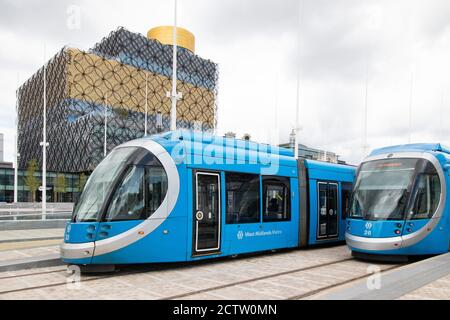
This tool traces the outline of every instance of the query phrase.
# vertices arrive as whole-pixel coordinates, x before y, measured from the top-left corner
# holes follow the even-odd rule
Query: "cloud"
[[[219,1],[197,0],[179,0],[179,24],[193,31],[197,40],[197,53],[219,63],[220,72],[219,99],[219,132],[234,131],[241,135],[249,132],[255,140],[263,142],[286,141],[295,121],[297,67],[301,66],[301,83],[300,116],[303,129],[300,136],[302,143],[335,151],[348,161],[357,164],[364,156],[362,151],[366,71],[368,71],[368,141],[370,148],[408,142],[411,74],[414,80],[413,95],[412,142],[441,141],[450,145],[449,133],[438,116],[449,111],[450,97],[447,93],[450,85],[446,75],[450,69],[448,58],[450,51],[450,3],[445,0],[400,0],[396,1],[382,0],[302,0],[301,12],[298,0],[227,0]],[[63,46],[68,45],[87,49],[120,25],[134,31],[144,33],[152,26],[171,24],[173,17],[173,1],[103,0],[41,1],[3,0],[0,9],[0,40],[4,48],[0,53],[0,97],[0,131],[13,128],[17,70],[23,80],[36,71],[43,61],[43,41],[47,43],[48,55],[55,53]],[[81,28],[72,30],[67,27],[69,16],[66,9],[73,4],[78,5],[81,11]],[[11,146],[6,146],[7,157],[12,158]]]

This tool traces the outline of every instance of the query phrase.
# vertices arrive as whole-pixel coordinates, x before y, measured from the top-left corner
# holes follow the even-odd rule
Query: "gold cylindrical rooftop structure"
[[[147,34],[148,39],[157,40],[163,44],[168,45],[173,45],[173,26],[159,26],[161,27],[156,27],[149,30]],[[195,53],[195,36],[189,31],[183,28],[177,27],[177,45],[184,48],[189,50],[193,53]]]

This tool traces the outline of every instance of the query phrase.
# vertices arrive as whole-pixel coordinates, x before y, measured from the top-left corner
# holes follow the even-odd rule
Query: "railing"
[[[0,211],[0,221],[17,221],[46,220],[67,220],[71,218],[72,212],[70,211],[55,211],[51,212],[47,211],[45,215],[41,212],[28,213],[24,213],[23,211],[15,213],[6,214]]]
[[[71,218],[73,208],[73,204],[51,204],[48,206],[45,215],[42,211],[42,207],[38,204],[12,204],[8,205],[0,205],[0,221],[15,221],[50,220],[67,220]]]

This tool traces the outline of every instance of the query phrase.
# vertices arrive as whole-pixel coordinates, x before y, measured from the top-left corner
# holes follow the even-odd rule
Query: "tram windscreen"
[[[367,162],[363,164],[360,169],[352,198],[350,213],[350,218],[363,218],[369,220],[399,220],[403,219],[407,204],[409,191],[415,175],[419,159],[391,159]]]
[[[126,165],[128,158],[138,149],[133,147],[129,147],[127,148],[121,148],[113,150],[97,167],[89,178],[85,186],[80,198],[75,207],[73,215],[73,221],[78,222],[92,222],[97,220],[106,198],[110,192],[116,179],[121,173]]]

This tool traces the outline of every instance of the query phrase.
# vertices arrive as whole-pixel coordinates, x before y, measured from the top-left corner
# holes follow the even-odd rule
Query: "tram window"
[[[168,187],[167,176],[165,171],[163,167],[147,167],[146,184],[147,188],[146,207],[146,218],[150,217],[161,205],[166,195]]]
[[[291,221],[290,208],[290,182],[289,178],[279,177],[263,177],[263,222],[286,221]]]
[[[116,189],[107,212],[106,221],[110,222],[115,221],[144,220],[150,217],[161,205],[166,196],[168,186],[166,173],[163,167],[154,166],[150,167],[144,167],[130,166],[126,171],[121,185]]]
[[[342,213],[342,219],[346,219],[350,210],[350,202],[351,194],[353,186],[351,183],[342,183],[341,186],[341,193]]]
[[[130,166],[126,171],[121,185],[116,189],[107,213],[106,220],[107,221],[141,220],[145,211],[144,199],[145,179],[145,169],[142,167]]]
[[[226,215],[226,220],[227,224],[256,223],[260,221],[260,179],[258,175],[231,173],[226,173],[226,202],[227,206]]]
[[[436,174],[421,174],[417,176],[416,184],[415,195],[415,200],[412,208],[409,212],[409,219],[413,220],[420,219],[428,219],[432,217],[436,211],[439,203],[441,190],[439,178]]]

